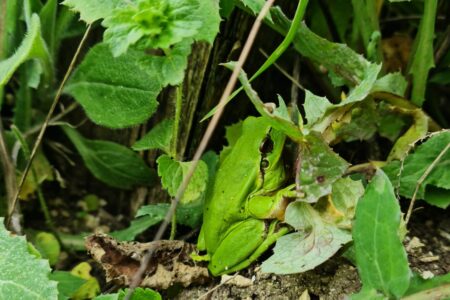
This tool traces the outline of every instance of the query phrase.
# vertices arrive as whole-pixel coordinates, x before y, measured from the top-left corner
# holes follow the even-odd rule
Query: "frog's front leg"
[[[251,216],[258,219],[277,219],[284,222],[285,211],[289,203],[293,201],[298,196],[295,190],[295,186],[294,184],[287,187],[269,194],[257,194],[250,197],[247,203],[246,209]]]
[[[263,220],[252,219],[248,219],[237,223],[231,227],[211,258],[209,265],[209,269],[214,276],[233,272],[244,268],[248,266],[270,247],[277,239],[290,231],[287,227],[278,228],[277,224],[280,223],[276,220],[272,221],[267,231],[267,223]]]

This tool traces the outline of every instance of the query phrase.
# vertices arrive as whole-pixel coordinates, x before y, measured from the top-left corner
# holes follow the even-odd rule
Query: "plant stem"
[[[86,30],[84,35],[78,46],[70,64],[58,89],[48,113],[44,122],[31,152],[30,157],[25,168],[20,180],[17,190],[13,198],[11,206],[7,216],[6,225],[8,227],[11,221],[11,217],[12,215],[18,200],[20,192],[24,184],[27,175],[31,167],[32,162],[42,141],[43,137],[48,126],[50,120],[62,94],[63,88],[71,73],[74,68],[75,64],[80,53],[81,49],[84,44],[91,29],[91,25],[89,25]]]

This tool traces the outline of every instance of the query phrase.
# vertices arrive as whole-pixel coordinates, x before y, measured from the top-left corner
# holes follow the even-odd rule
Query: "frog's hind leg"
[[[244,268],[248,266],[270,247],[278,238],[289,232],[289,229],[283,227],[276,230],[277,221],[273,221],[270,225],[269,231],[266,229],[266,221],[254,219],[248,219],[238,223],[230,229],[212,257],[209,266],[210,271],[214,275],[219,275],[233,272]]]

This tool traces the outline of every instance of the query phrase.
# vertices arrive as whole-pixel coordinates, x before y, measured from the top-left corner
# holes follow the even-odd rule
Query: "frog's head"
[[[257,190],[272,191],[278,189],[284,182],[286,178],[282,156],[284,146],[286,138],[286,135],[272,128],[270,130],[260,145],[259,150],[261,154],[260,169],[257,185],[260,188]]]

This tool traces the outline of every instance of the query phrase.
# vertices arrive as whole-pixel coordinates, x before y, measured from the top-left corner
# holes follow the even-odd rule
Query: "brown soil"
[[[235,285],[221,285],[218,279],[207,286],[193,286],[188,288],[167,290],[164,294],[164,299],[197,299],[201,297],[205,299],[299,299],[301,294],[307,289],[312,299],[342,299],[360,289],[361,284],[358,277],[357,270],[352,264],[343,258],[336,257],[313,270],[302,274],[279,276],[268,274],[263,274],[255,267],[240,274],[252,280],[251,286],[239,287]],[[408,234],[404,241],[408,251],[410,264],[413,271],[425,276],[441,275],[450,272],[450,256],[448,255],[450,247],[450,221],[447,217],[449,211],[428,206],[417,209],[411,221]],[[215,291],[210,290],[219,285]]]

